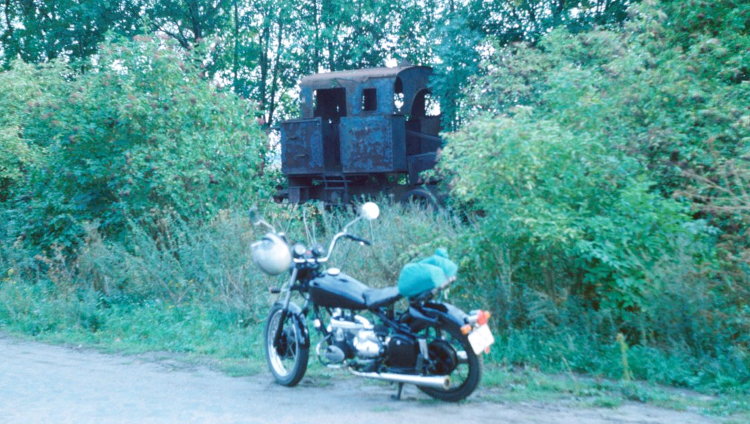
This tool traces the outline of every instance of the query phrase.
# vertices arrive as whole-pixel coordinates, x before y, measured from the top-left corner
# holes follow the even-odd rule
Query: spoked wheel
[[[418,387],[425,393],[434,398],[445,401],[456,402],[467,398],[476,388],[481,380],[482,368],[482,359],[474,353],[466,336],[462,335],[459,329],[454,327],[444,328],[432,328],[426,329],[430,363],[428,367],[429,373],[433,375],[450,375],[450,385],[448,389],[439,389],[427,387]]]
[[[292,312],[283,314],[283,306],[276,304],[272,309],[267,319],[264,334],[266,357],[269,368],[278,384],[291,387],[299,383],[306,371],[309,353],[309,347],[303,333],[302,324]],[[278,342],[274,343],[276,332],[280,325],[282,326]],[[285,315],[282,323],[282,315]]]

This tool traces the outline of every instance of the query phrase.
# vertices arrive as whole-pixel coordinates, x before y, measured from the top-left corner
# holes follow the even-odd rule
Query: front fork
[[[292,292],[291,288],[292,288],[296,280],[298,272],[298,268],[294,268],[291,274],[289,281],[282,289],[283,297],[285,298],[281,301],[282,307],[280,322],[275,331],[273,342],[274,348],[277,348],[282,332],[284,323],[286,319],[289,312],[289,308],[291,297]]]

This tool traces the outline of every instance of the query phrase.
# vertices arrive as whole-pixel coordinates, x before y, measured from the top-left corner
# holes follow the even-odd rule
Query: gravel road
[[[420,424],[463,423],[550,423],[573,424],[614,423],[714,423],[712,419],[691,413],[673,411],[632,403],[615,409],[580,408],[560,403],[494,403],[475,396],[461,404],[448,404],[431,401],[412,386],[405,389],[405,400],[397,401],[389,399],[395,388],[387,384],[368,382],[355,378],[333,378],[324,384],[303,380],[300,386],[290,389],[275,385],[267,375],[234,378],[200,367],[176,366],[171,362],[149,360],[145,357],[113,355],[19,340],[0,334],[0,424],[53,423],[57,424],[162,423],[170,424],[203,423],[345,424],[396,423]]]

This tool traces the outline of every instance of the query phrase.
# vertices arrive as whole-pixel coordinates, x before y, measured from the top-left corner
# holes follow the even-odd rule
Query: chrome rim
[[[280,353],[278,348],[274,347],[273,343],[276,330],[281,323],[281,309],[272,316],[268,329],[267,340],[267,348],[270,365],[275,373],[281,377],[287,376],[294,367],[297,358],[299,345],[297,329],[295,325],[288,325],[283,328],[281,337],[286,345],[281,348],[282,352]]]

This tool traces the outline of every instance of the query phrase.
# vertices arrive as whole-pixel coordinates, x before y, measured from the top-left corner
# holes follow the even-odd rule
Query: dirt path
[[[354,378],[333,378],[330,384],[316,384],[304,379],[299,387],[289,389],[273,384],[268,376],[233,378],[202,368],[191,369],[131,356],[119,356],[23,341],[0,335],[0,424],[53,423],[99,424],[120,423],[250,423],[299,424],[316,423],[335,424],[406,423],[410,424],[509,423],[563,423],[578,424],[601,423],[714,423],[712,419],[691,413],[671,411],[637,404],[626,405],[616,409],[575,408],[561,404],[539,403],[491,403],[475,395],[470,401],[456,405],[433,402],[412,387],[405,388],[405,401],[390,400],[393,389],[390,385],[365,382]]]

